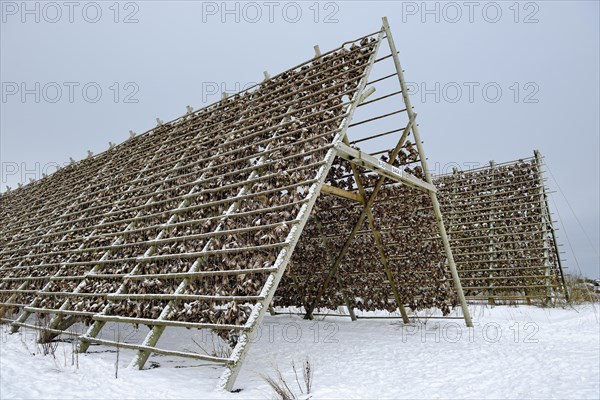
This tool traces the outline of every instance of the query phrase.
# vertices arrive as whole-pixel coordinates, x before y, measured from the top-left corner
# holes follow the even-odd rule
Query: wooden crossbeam
[[[433,184],[426,182],[403,170],[366,153],[360,150],[351,147],[344,143],[340,143],[336,145],[338,156],[347,160],[356,165],[359,165],[375,172],[382,176],[404,184],[411,187],[427,192],[437,192],[437,188]]]
[[[28,306],[24,308],[26,312],[33,313],[47,313],[67,315],[84,316],[93,316],[96,312],[77,311],[71,310],[64,310],[52,309],[37,307],[32,307]]]
[[[66,331],[67,330],[55,329],[49,328],[15,321],[10,325],[21,327],[42,331],[44,335],[51,334],[55,337],[62,334],[73,336],[79,336],[79,333]]]
[[[361,204],[365,204],[365,200],[363,196],[359,194],[325,184],[321,190],[324,193],[329,194],[337,197],[355,201]]]

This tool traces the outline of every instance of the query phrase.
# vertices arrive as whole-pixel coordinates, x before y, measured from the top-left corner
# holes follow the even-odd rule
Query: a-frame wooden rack
[[[79,338],[82,353],[92,344],[115,346],[138,351],[130,366],[142,369],[151,353],[191,358],[223,364],[226,368],[218,384],[221,389],[232,390],[254,335],[264,318],[320,192],[350,199],[362,205],[360,217],[322,283],[316,301],[306,311],[309,318],[345,256],[358,230],[368,221],[397,304],[405,322],[409,321],[395,284],[371,210],[385,178],[429,193],[455,288],[467,327],[472,325],[444,225],[402,69],[386,17],[380,30],[322,55],[318,50],[314,60],[281,77],[267,77],[248,102],[243,95],[225,99],[205,112],[195,112],[158,127],[150,133],[134,139],[136,148],[118,158],[114,148],[90,162],[97,176],[75,176],[72,183],[81,189],[68,206],[58,194],[28,216],[25,227],[11,220],[2,227],[2,236],[33,231],[32,239],[20,237],[0,252],[2,307],[21,307],[19,318],[2,320],[11,323],[13,333],[22,327],[42,330],[46,339],[62,334],[73,334],[68,328],[83,317],[93,322]],[[350,146],[347,132],[357,108],[374,92],[366,88],[381,45],[388,44],[399,82],[409,120],[387,162]],[[232,354],[226,358],[157,348],[158,341],[167,327],[212,329],[236,338]],[[153,327],[141,344],[130,344],[98,338],[106,322],[141,324]],[[424,181],[392,165],[410,133],[416,143],[425,177]],[[336,157],[350,161],[358,188],[354,193],[324,184]],[[210,292],[201,282],[249,275],[258,276],[259,287],[245,291],[217,285],[218,292]],[[143,151],[152,154],[141,168],[119,169],[121,160]],[[218,310],[220,317],[184,318],[182,306]],[[360,184],[359,169],[367,169],[380,175],[377,185],[369,192]],[[48,326],[41,327],[27,322],[31,314],[54,314]],[[173,254],[165,250],[170,243],[186,243],[186,252]],[[117,172],[130,179],[122,179],[113,187],[103,181]],[[64,211],[37,222],[46,210],[63,205]],[[282,219],[264,222],[261,216],[284,210]],[[277,86],[296,74],[302,76],[290,88]],[[144,282],[172,282],[153,289],[140,289]],[[265,231],[266,242],[243,241]],[[132,236],[151,231],[152,238],[133,241]],[[213,263],[214,258],[231,261],[232,268]],[[161,272],[161,266],[178,264],[172,271]],[[240,306],[249,304],[247,316],[240,311]],[[190,233],[184,229],[200,226],[201,230]],[[85,194],[94,193],[95,201],[86,200]],[[132,303],[135,311],[124,311]],[[261,105],[253,108],[252,101]]]

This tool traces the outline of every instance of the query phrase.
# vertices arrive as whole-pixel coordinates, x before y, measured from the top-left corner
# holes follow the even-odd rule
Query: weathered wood
[[[77,292],[58,292],[40,291],[36,292],[37,296],[60,297],[70,297],[68,298],[79,297],[94,298],[96,297],[101,298],[105,298],[110,294],[104,293],[99,293]]]
[[[363,204],[365,203],[364,197],[359,194],[355,193],[339,188],[324,184],[321,190],[324,193],[334,195],[334,196],[354,201]]]
[[[0,306],[13,307],[25,307],[29,305],[27,304],[15,303],[7,301],[3,301],[5,302],[0,302]]]
[[[178,294],[106,294],[101,297],[106,297],[111,300],[126,300],[130,299],[153,300],[203,300],[224,302],[227,301],[238,301],[242,302],[259,301],[263,300],[265,296],[232,296],[210,295]]]
[[[82,316],[86,317],[95,315],[95,312],[78,311],[72,310],[62,310],[27,306],[24,310],[33,313],[46,313],[67,315]]]
[[[513,266],[515,267],[503,268],[495,268],[494,272],[503,271],[527,270],[541,270],[545,269],[545,266],[522,267]],[[489,267],[484,269],[461,269],[462,273],[481,272],[489,272]],[[508,262],[514,262],[514,260],[502,260]],[[481,264],[481,261],[477,261],[476,264]],[[458,264],[467,264],[465,261]],[[539,257],[534,259],[539,260]],[[500,260],[496,260],[498,263]],[[501,278],[503,277],[498,277]]]
[[[181,321],[160,320],[156,319],[114,316],[102,314],[95,314],[93,317],[94,320],[99,321],[136,324],[140,324],[152,326],[167,326],[188,328],[201,329],[226,330],[235,330],[242,331],[249,330],[250,327],[243,325],[222,324],[204,323],[197,323]]]
[[[496,300],[517,300],[524,301],[528,303],[530,303],[532,298],[533,299],[545,299],[548,297],[544,295],[541,296],[535,295],[511,296],[499,295],[495,295],[494,298]],[[466,296],[471,300],[483,300],[487,301],[489,297],[485,296]]]
[[[464,291],[465,290],[482,290],[487,289],[490,287],[488,286],[463,286]],[[546,284],[542,285],[519,285],[518,288],[547,288]],[[502,289],[515,289],[515,286],[504,286],[498,285],[494,288],[499,290]],[[496,296],[490,296],[493,298]],[[488,297],[489,299],[489,294]]]
[[[487,280],[503,280],[508,281],[520,279],[539,278],[545,278],[547,275],[510,275],[512,276],[508,276],[474,277],[462,277],[460,281],[480,281]],[[514,286],[513,286],[515,288],[519,288]]]
[[[55,337],[62,334],[72,336],[80,336],[80,334],[78,333],[66,331],[58,329],[47,328],[47,327],[40,326],[14,321],[16,322],[12,322],[12,326],[16,326],[21,327],[42,331],[44,334],[49,333],[53,334],[54,336]]]
[[[129,280],[163,279],[180,279],[188,278],[190,279],[217,276],[223,276],[247,274],[268,273],[276,270],[270,266],[265,268],[256,268],[244,269],[226,270],[204,271],[192,272],[153,274],[145,274],[141,275],[129,274],[92,274],[88,275],[88,278],[103,278],[124,277]]]
[[[29,276],[31,277],[6,277],[2,278],[3,283],[4,282],[13,282],[30,281],[41,280],[45,280],[52,279],[47,276],[37,276],[33,277]]]
[[[197,359],[222,364],[226,364],[231,363],[229,359],[221,357],[216,357],[194,353],[177,351],[161,349],[149,346],[118,342],[82,336],[78,339],[81,341],[126,349],[142,351],[150,353],[161,354],[161,355]]]
[[[215,250],[208,250],[204,252],[192,252],[181,254],[173,254],[150,256],[144,257],[144,256],[135,258],[136,261],[141,262],[148,262],[160,260],[195,258],[215,255],[230,254],[243,253],[247,252],[283,248],[288,247],[290,243],[284,242],[279,243],[233,248],[227,248]]]

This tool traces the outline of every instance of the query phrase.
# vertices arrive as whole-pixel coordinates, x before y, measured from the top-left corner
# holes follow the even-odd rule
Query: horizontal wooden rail
[[[33,313],[50,313],[62,315],[69,315],[89,317],[95,315],[95,312],[78,311],[72,310],[66,310],[54,309],[35,307],[31,307],[27,306],[23,310]]]
[[[59,292],[39,291],[35,291],[37,296],[58,297],[76,297],[95,298],[93,297],[104,298],[108,296],[108,293],[98,293],[76,292]]]
[[[196,359],[223,364],[229,364],[230,360],[227,358],[210,356],[194,353],[169,350],[160,349],[155,347],[111,341],[84,336],[80,336],[79,340],[92,343],[126,349],[147,351],[148,352],[161,355]]]
[[[550,286],[548,285],[529,285],[509,286],[505,286],[487,285],[487,286],[465,287],[462,288],[465,290],[501,290],[512,289],[512,290],[524,288],[547,288]],[[490,296],[493,297],[493,295]]]
[[[57,329],[53,329],[41,326],[18,322],[12,322],[12,325],[36,330],[41,331],[44,333],[50,333],[58,335],[65,334],[63,335],[75,336],[79,336],[82,334],[78,333],[69,331],[65,331]]]
[[[489,299],[498,300],[518,300],[525,301],[531,299],[547,299],[550,297],[547,295],[543,296],[537,295],[533,295],[511,296],[498,296],[494,295],[480,296],[472,296],[466,295],[467,300],[483,300],[488,301]]]
[[[248,331],[251,329],[244,325],[223,324],[201,323],[188,322],[142,318],[137,318],[116,316],[101,314],[96,314],[92,319],[100,321],[136,324],[140,324],[152,326],[166,326],[190,328],[200,329],[227,330]]]
[[[160,274],[132,275],[126,276],[127,279],[134,280],[157,279],[179,279],[177,278],[185,279],[190,278],[192,279],[205,277],[220,276],[239,275],[246,274],[269,273],[276,271],[277,267],[268,267],[264,268],[239,269],[229,270],[205,271],[189,272]]]
[[[129,293],[127,294],[108,294],[104,296],[111,300],[130,300],[134,299],[139,300],[188,300],[192,301],[196,300],[219,301],[226,302],[231,301],[242,302],[259,301],[264,300],[264,296],[241,296],[219,295],[182,294],[147,294]]]
[[[552,278],[552,276],[544,275],[518,275],[516,276],[491,276],[469,277],[465,277],[461,276],[461,281],[477,281],[500,280],[505,280],[507,281],[521,279],[538,279],[536,278],[543,279]],[[489,269],[490,274],[493,274],[498,270],[494,269]],[[519,286],[511,286],[515,288]],[[458,272],[461,273],[461,271]]]
[[[227,248],[223,249],[215,250],[175,254],[158,255],[154,256],[141,256],[134,259],[139,262],[148,262],[175,259],[183,259],[203,257],[213,255],[234,254],[281,248],[288,247],[290,243],[284,242],[280,242],[278,243],[261,245],[244,247]]]

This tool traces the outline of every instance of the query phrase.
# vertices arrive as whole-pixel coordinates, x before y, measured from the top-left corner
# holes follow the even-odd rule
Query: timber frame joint
[[[432,184],[422,180],[407,172],[393,165],[375,157],[359,149],[356,149],[344,143],[337,143],[335,147],[337,151],[338,156],[354,164],[371,170],[379,175],[414,188],[427,192],[437,193],[437,188]]]

